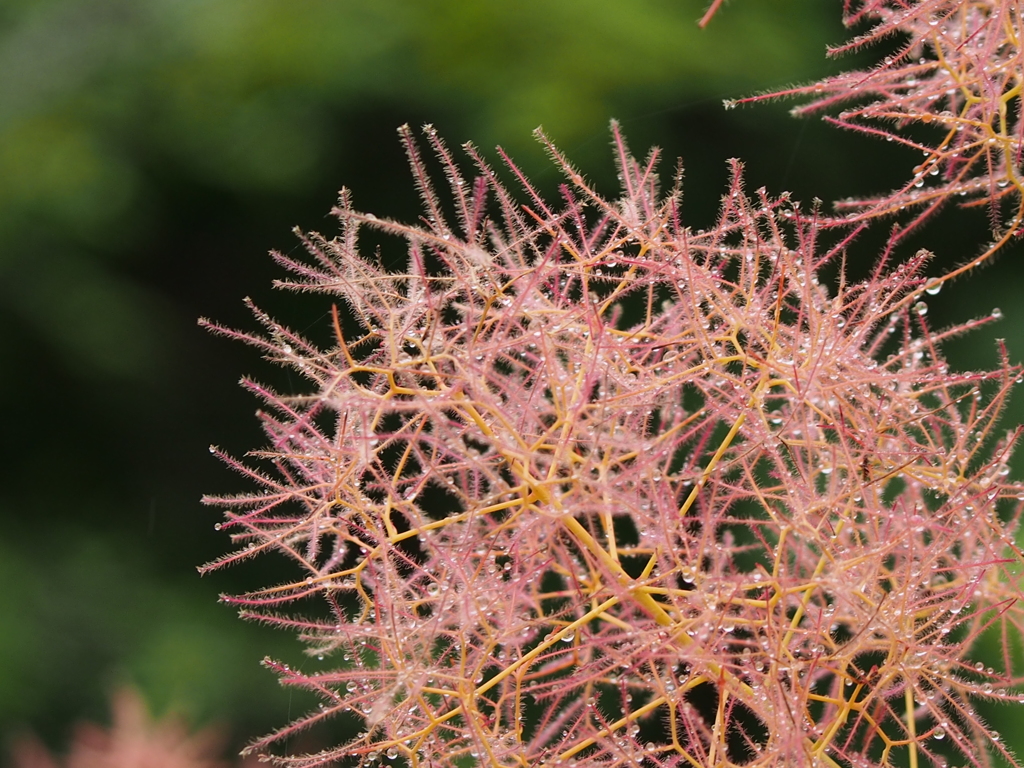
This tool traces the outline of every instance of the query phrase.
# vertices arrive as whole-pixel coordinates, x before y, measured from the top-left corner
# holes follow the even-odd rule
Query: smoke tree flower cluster
[[[930,253],[900,254],[896,237],[865,281],[819,282],[825,265],[842,265],[851,232],[784,195],[745,191],[737,162],[715,227],[696,231],[680,220],[680,186],[660,192],[656,152],[638,163],[612,126],[621,192],[606,199],[548,142],[566,179],[559,204],[549,203],[504,155],[516,195],[470,145],[471,176],[429,127],[424,138],[444,173],[440,191],[410,130],[401,133],[426,211],[420,224],[403,224],[359,212],[342,192],[338,237],[303,236],[308,258],[276,257],[291,276],[281,286],[320,295],[331,310],[333,343],[320,347],[256,309],[262,334],[211,327],[255,346],[306,381],[298,393],[280,393],[250,380],[244,383],[262,401],[267,447],[242,460],[217,452],[257,487],[251,494],[207,499],[222,510],[238,548],[208,569],[274,550],[294,561],[296,579],[228,599],[249,617],[298,631],[315,660],[303,670],[268,661],[285,683],[318,693],[321,707],[253,746],[260,751],[321,723],[346,723],[353,731],[319,753],[273,757],[284,765],[440,766],[765,766],[1020,765],[976,709],[977,701],[1019,702],[1021,553],[1015,544],[1024,488],[1008,479],[1008,460],[1020,431],[1000,428],[998,418],[1022,371],[1002,352],[994,371],[955,372],[942,357],[943,340],[993,321],[997,313],[940,332],[927,323],[927,299],[953,274],[928,275]],[[944,49],[913,37],[921,27],[988,40],[980,30],[1020,31],[1016,2],[866,2],[847,8],[910,35],[927,66],[900,59],[881,69],[911,117],[953,108],[976,132],[932,148],[943,179],[929,199],[913,198],[914,184],[868,209],[874,216],[898,200],[931,205],[980,181],[998,204],[1004,178],[1017,190],[1010,146],[981,145],[977,103],[928,100],[911,113],[911,79],[937,78]],[[366,229],[404,240],[408,265],[395,272],[361,249]],[[1020,103],[1002,68],[1006,46],[988,43],[975,69]],[[974,654],[983,633],[1002,641],[1002,661],[988,668]],[[1017,148],[1015,120],[1000,134]]]
[[[230,768],[229,764],[218,759],[222,739],[213,731],[191,734],[173,718],[152,719],[140,697],[133,689],[120,689],[113,698],[113,725],[108,729],[89,723],[78,723],[67,756],[55,756],[35,737],[20,737],[12,743],[9,764],[15,768]]]
[[[894,214],[907,209],[917,211],[907,228],[917,225],[950,199],[966,205],[988,204],[996,238],[969,267],[985,260],[1019,233],[1024,221],[1024,179],[1021,175],[1022,146],[1021,93],[1024,68],[1021,40],[1023,6],[1019,0],[845,0],[844,22],[849,26],[868,23],[868,31],[829,53],[837,57],[893,38],[899,47],[871,69],[847,72],[811,85],[741,100],[748,103],[770,98],[799,96],[812,98],[793,112],[804,116],[845,104],[844,111],[824,119],[838,126],[909,146],[923,156],[905,185],[887,195],[872,199],[853,199],[840,202],[837,207],[855,219]],[[728,101],[727,108],[741,102]]]

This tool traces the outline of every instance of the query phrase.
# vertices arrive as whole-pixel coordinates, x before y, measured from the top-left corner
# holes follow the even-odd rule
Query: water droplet
[[[920,316],[925,316],[928,312],[928,306],[925,302],[921,301],[916,303],[913,308],[916,314]]]
[[[933,296],[939,294],[942,288],[943,283],[935,278],[927,283],[925,290],[926,293]]]

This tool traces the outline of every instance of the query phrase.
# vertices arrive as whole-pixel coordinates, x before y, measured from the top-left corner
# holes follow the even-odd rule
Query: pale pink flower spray
[[[307,380],[300,394],[280,394],[249,380],[245,385],[263,401],[267,447],[243,461],[219,454],[258,487],[251,495],[207,499],[223,509],[238,549],[207,569],[274,549],[296,562],[296,581],[229,598],[246,616],[297,630],[313,655],[335,662],[307,672],[270,662],[285,682],[320,694],[320,708],[253,746],[261,750],[299,730],[340,718],[359,732],[321,753],[274,758],[285,765],[531,766],[866,766],[1018,763],[974,709],[974,700],[1018,701],[1013,648],[1019,644],[1021,551],[1014,544],[1024,489],[1008,480],[1008,461],[1019,430],[1001,431],[996,421],[1020,372],[1003,351],[996,371],[952,372],[940,353],[942,340],[992,321],[987,317],[939,332],[927,325],[927,297],[957,272],[927,277],[928,251],[895,262],[899,231],[867,280],[827,286],[817,280],[822,266],[842,261],[851,238],[837,222],[782,196],[744,192],[737,162],[715,227],[695,232],[679,220],[680,187],[659,194],[655,152],[638,164],[612,126],[622,193],[606,200],[549,144],[550,153],[567,178],[559,207],[548,204],[506,156],[501,157],[524,193],[515,199],[475,149],[466,147],[478,175],[468,179],[430,128],[425,138],[444,170],[447,200],[436,190],[409,130],[401,130],[426,213],[421,224],[408,225],[357,212],[342,192],[337,238],[303,237],[310,258],[275,257],[294,276],[281,286],[325,295],[333,309],[334,343],[322,349],[257,310],[264,336],[211,326],[257,347]],[[985,2],[864,2],[847,9],[889,23],[964,22]],[[405,240],[409,266],[396,274],[359,250],[365,227]],[[1005,651],[998,669],[976,663],[971,652],[984,632],[1000,633]],[[853,224],[893,209],[897,198],[932,205],[908,188],[860,207]],[[939,158],[949,197],[975,172]],[[1015,2],[990,3],[992,20],[1020,26]],[[304,616],[311,599],[327,603],[327,615]],[[913,54],[938,57],[938,50],[917,42]]]

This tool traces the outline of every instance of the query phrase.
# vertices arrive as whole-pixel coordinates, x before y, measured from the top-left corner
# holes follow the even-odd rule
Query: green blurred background
[[[279,378],[252,350],[209,336],[195,326],[200,314],[242,328],[255,327],[240,300],[246,294],[291,326],[314,333],[329,305],[323,298],[275,294],[268,249],[294,250],[293,226],[334,233],[328,213],[342,184],[353,189],[357,207],[393,217],[415,218],[418,204],[394,130],[402,123],[433,123],[454,147],[469,139],[487,150],[501,143],[548,192],[560,181],[530,134],[540,124],[605,193],[615,191],[607,123],[616,116],[638,155],[654,143],[666,149],[666,173],[678,155],[686,166],[685,216],[696,227],[710,224],[724,187],[726,157],[746,159],[749,188],[787,189],[806,200],[885,190],[902,180],[917,158],[788,114],[785,104],[724,111],[720,101],[823,76],[855,61],[828,62],[824,46],[844,40],[837,0],[733,0],[704,31],[696,28],[705,0],[0,0],[0,394],[3,403],[0,517],[0,737],[29,727],[59,748],[76,718],[105,719],[112,686],[137,684],[156,712],[179,711],[193,724],[220,723],[236,745],[285,721],[308,703],[279,688],[258,662],[266,654],[301,664],[302,654],[294,638],[240,622],[216,595],[262,585],[276,577],[268,561],[199,579],[194,569],[229,546],[199,496],[243,488],[206,450],[213,441],[238,454],[261,445],[252,400],[235,385],[241,374]],[[1006,257],[932,300],[938,324],[1002,308],[1006,318],[993,333],[951,346],[950,356],[961,368],[994,363],[994,335],[1008,338],[1015,361],[1024,353],[1024,312],[1015,299],[1023,278],[1018,258]],[[973,255],[986,230],[984,216],[953,213],[918,239],[949,264]],[[876,245],[868,238],[850,253],[854,272],[869,265]]]

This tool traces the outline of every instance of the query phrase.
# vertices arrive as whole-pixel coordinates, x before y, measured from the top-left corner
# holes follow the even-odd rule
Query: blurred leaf
[[[159,327],[165,322],[158,297],[149,296],[144,288],[116,275],[84,254],[43,246],[34,251],[30,273],[23,264],[20,272],[7,274],[0,292],[6,304],[31,325],[42,338],[61,353],[80,377],[111,376],[137,379],[151,376],[159,366],[157,358],[164,343]]]

